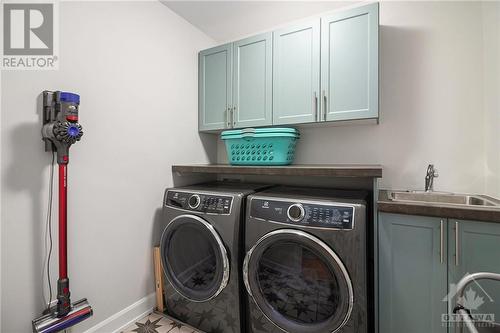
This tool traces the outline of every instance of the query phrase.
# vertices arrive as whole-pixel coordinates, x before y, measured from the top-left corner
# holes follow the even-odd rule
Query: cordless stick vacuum
[[[42,134],[46,151],[56,152],[59,171],[59,244],[59,278],[57,282],[57,305],[49,309],[48,313],[33,321],[33,333],[52,333],[64,330],[93,315],[93,311],[87,300],[83,299],[71,304],[67,264],[67,167],[69,160],[69,150],[70,146],[80,140],[83,134],[81,126],[78,122],[78,112],[80,100],[79,95],[73,93],[56,91],[43,91],[43,121]]]

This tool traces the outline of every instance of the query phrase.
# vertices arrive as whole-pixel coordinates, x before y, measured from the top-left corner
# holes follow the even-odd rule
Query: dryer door
[[[290,229],[281,229],[269,233],[262,237],[246,255],[243,269],[245,285],[249,294],[266,317],[284,331],[293,333],[300,332],[319,333],[336,332],[348,321],[353,305],[353,291],[352,284],[347,271],[340,259],[329,246],[315,236],[302,231]]]
[[[166,277],[176,291],[187,299],[196,302],[208,301],[218,295],[228,283],[230,267],[227,252],[220,237],[213,226],[199,216],[187,214],[178,216],[169,223],[162,234],[160,247],[163,267]]]

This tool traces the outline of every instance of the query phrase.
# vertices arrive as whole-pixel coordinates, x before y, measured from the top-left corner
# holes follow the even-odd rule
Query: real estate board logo
[[[1,66],[2,69],[18,69],[22,70],[33,69],[57,69],[58,57],[57,55],[58,29],[56,17],[57,11],[57,2],[43,2],[31,3],[9,2],[3,2],[2,7],[3,26],[2,43],[3,48]]]

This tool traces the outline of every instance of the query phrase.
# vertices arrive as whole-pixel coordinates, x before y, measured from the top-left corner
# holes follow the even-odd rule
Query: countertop
[[[353,177],[376,178],[382,177],[382,165],[358,164],[327,164],[276,166],[237,166],[222,164],[201,164],[199,165],[172,165],[172,171],[177,173],[184,174],[202,173],[209,174],[240,174],[244,175],[299,176],[322,177]]]
[[[453,204],[439,203],[428,203],[392,201],[388,196],[389,190],[380,190],[377,204],[379,212],[393,213],[411,215],[418,215],[466,220],[496,222],[500,223],[500,207],[488,206],[465,206]],[[497,199],[483,195],[478,195],[490,200],[499,202]]]

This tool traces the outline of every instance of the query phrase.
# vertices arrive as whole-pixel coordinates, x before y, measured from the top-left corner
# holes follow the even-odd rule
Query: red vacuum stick
[[[42,137],[46,144],[45,149],[57,153],[57,161],[59,168],[59,221],[58,225],[59,255],[59,278],[57,282],[57,305],[51,308],[48,314],[33,320],[33,333],[53,333],[62,331],[91,316],[93,311],[86,298],[71,304],[67,260],[67,195],[68,179],[67,170],[69,151],[70,146],[80,140],[83,133],[82,128],[78,121],[78,112],[80,100],[79,95],[67,92],[58,92],[43,91],[43,118]]]
[[[68,279],[67,268],[67,164],[59,164],[59,279]]]
[[[61,156],[58,156],[59,174],[59,238],[59,278],[57,282],[57,287],[58,291],[57,296],[58,303],[57,304],[57,316],[60,317],[67,315],[71,310],[70,292],[69,285],[67,261],[67,188],[68,184],[67,173],[68,155]]]

